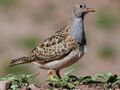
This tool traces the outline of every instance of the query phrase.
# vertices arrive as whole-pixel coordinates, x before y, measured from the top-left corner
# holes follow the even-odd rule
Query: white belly
[[[80,49],[76,49],[72,51],[71,52],[71,53],[63,58],[61,59],[52,61],[43,65],[44,64],[40,64],[36,62],[34,63],[36,67],[37,64],[37,67],[44,69],[58,70],[62,69],[63,68],[67,67],[73,64],[79,60],[84,54],[85,53],[79,50]]]

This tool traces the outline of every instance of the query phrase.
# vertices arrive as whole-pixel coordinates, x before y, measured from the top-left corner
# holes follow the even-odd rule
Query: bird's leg
[[[53,75],[52,70],[49,70],[48,73],[48,79],[52,80],[53,79]]]
[[[61,79],[60,72],[60,70],[56,70],[56,75],[57,75],[59,79]]]

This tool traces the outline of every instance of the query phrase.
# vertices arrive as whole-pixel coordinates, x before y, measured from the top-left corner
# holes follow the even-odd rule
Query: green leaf
[[[18,90],[19,86],[20,85],[15,84],[17,85],[12,85],[11,88],[13,90]]]

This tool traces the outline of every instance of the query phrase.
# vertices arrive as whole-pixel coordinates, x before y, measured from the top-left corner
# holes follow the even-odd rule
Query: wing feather
[[[43,63],[58,59],[59,58],[63,57],[64,55],[69,53],[71,49],[73,49],[76,45],[76,43],[72,37],[70,36],[69,31],[69,26],[66,26],[64,27],[60,30],[55,33],[54,35],[47,39],[43,42],[31,52],[32,54],[36,55],[37,58],[39,62],[43,62]]]

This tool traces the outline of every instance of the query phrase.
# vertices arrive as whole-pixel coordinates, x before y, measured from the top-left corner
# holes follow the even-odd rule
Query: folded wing
[[[30,53],[31,56],[36,56],[36,60],[42,63],[44,63],[58,59],[63,57],[67,54],[74,48],[75,48],[77,44],[76,43],[70,35],[69,32],[69,26],[66,26],[59,31],[54,34],[54,35],[47,39],[43,42],[31,52]]]

